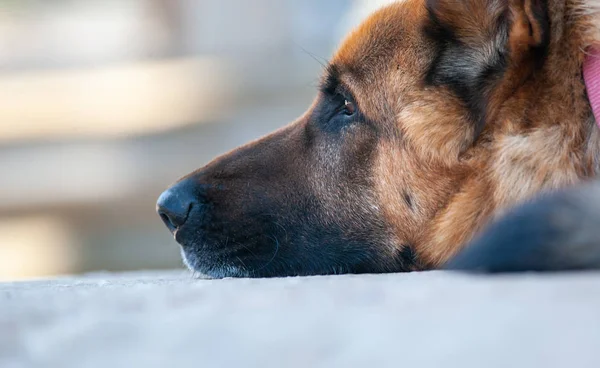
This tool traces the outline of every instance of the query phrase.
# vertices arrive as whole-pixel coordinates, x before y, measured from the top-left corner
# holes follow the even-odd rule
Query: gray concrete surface
[[[439,272],[392,275],[371,275],[255,280],[199,280],[182,271],[159,273],[99,274],[42,281],[0,284],[0,367],[393,367],[600,367],[600,273],[482,277]]]

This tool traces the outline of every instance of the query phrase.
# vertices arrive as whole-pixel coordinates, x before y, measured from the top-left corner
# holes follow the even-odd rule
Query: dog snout
[[[188,220],[192,208],[200,206],[200,202],[193,191],[194,185],[187,179],[172,186],[162,193],[158,199],[156,207],[158,214],[171,232],[175,232],[185,225]]]

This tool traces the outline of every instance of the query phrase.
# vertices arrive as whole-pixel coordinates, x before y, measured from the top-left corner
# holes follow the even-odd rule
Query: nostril
[[[162,220],[169,229],[170,231],[174,231],[177,230],[177,226],[166,213],[162,212],[159,209],[159,215]]]
[[[191,207],[190,203],[185,210],[175,212],[167,208],[159,206],[157,211],[160,217],[165,224],[169,229],[172,232],[176,231],[184,225],[187,220]]]

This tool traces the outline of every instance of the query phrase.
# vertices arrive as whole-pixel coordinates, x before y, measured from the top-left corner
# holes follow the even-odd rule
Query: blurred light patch
[[[229,93],[233,90],[231,74],[223,60],[215,57],[200,57],[195,58],[149,62],[143,62],[90,69],[33,72],[0,75],[0,141],[84,137],[109,138],[161,132],[183,126],[218,119],[221,115]]]
[[[178,247],[155,213],[155,200],[163,189],[170,183],[218,155],[277,128],[299,116],[314,97],[320,64],[312,58],[326,58],[338,40],[337,29],[350,11],[348,25],[356,24],[360,8],[385,0],[0,0],[0,280],[92,271],[180,267]]]
[[[0,158],[0,167],[4,173],[0,187],[0,211],[8,212],[12,209],[29,209],[44,206],[48,207],[84,203],[97,203],[114,199],[134,191],[139,184],[139,163],[144,157],[135,157],[135,152],[122,148],[96,144],[76,144],[44,147],[16,152]]]
[[[70,272],[78,262],[73,247],[75,243],[74,235],[67,223],[55,217],[47,216],[34,216],[29,217],[4,219],[0,217],[0,281],[15,280],[56,275]]]

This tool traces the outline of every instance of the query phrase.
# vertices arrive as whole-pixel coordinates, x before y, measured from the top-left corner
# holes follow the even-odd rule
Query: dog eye
[[[355,103],[347,99],[345,99],[344,104],[344,108],[343,110],[345,115],[350,116],[354,115],[356,111],[356,108]]]

